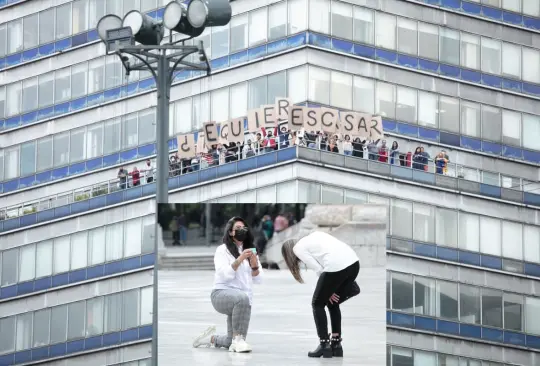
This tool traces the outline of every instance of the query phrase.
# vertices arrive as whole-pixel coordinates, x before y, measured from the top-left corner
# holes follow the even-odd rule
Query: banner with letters
[[[248,111],[247,121],[243,118],[237,118],[222,122],[204,122],[202,131],[183,134],[177,136],[178,148],[178,157],[183,158],[190,158],[199,153],[205,153],[215,145],[220,144],[240,143],[244,142],[246,133],[254,134],[286,125],[290,131],[300,131],[313,132],[322,131],[331,135],[349,135],[352,139],[359,137],[364,140],[377,140],[383,138],[384,134],[381,116],[350,111],[342,112],[336,109],[323,107],[315,108],[293,105],[290,99],[277,97],[274,104],[262,106]]]

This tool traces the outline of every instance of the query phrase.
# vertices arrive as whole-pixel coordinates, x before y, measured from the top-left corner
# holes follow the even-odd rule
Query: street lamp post
[[[227,25],[231,18],[232,10],[228,0],[190,0],[189,5],[174,0],[166,6],[162,21],[157,21],[147,15],[135,10],[128,12],[123,19],[115,15],[106,15],[99,20],[97,27],[99,36],[106,46],[107,54],[118,54],[128,76],[131,71],[149,71],[155,80],[157,90],[156,147],[157,153],[156,176],[156,204],[168,204],[169,149],[168,144],[170,91],[177,69],[202,71],[210,75],[211,69],[201,40],[197,46],[184,46],[185,41],[201,35],[206,27],[221,26]],[[157,277],[160,255],[160,232],[156,217],[154,250],[155,260],[153,272],[153,303],[152,366],[158,366],[158,284]],[[173,31],[188,36],[177,42],[172,42]],[[199,57],[199,63],[190,62],[185,59],[196,52]],[[169,43],[161,44],[166,28],[170,31]],[[138,60],[132,64],[126,54]]]

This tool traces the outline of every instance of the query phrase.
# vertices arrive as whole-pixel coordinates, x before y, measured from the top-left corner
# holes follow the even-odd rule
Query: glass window
[[[88,235],[87,231],[82,231],[84,232],[76,233],[71,235],[71,270],[76,270],[82,268],[87,267],[88,239]]]
[[[532,115],[527,114],[523,114],[523,147],[534,150],[540,150],[540,139],[536,138],[540,135],[540,117]]]
[[[106,226],[106,261],[112,261],[120,259],[123,257],[123,244],[124,240],[123,223],[122,222]]]
[[[419,277],[415,277],[414,281],[415,313],[428,316],[435,316],[436,308],[436,301],[435,280],[427,278]]]
[[[52,275],[53,261],[53,244],[52,240],[39,242],[36,247],[36,267],[35,274],[36,278],[48,276]]]
[[[281,2],[273,5],[268,8],[268,40],[270,41],[282,38],[287,35],[287,5],[285,0]]]
[[[1,275],[1,286],[7,286],[12,285],[17,283],[18,268],[19,258],[19,249],[10,249],[2,252],[1,260],[2,258]]]
[[[70,145],[70,162],[72,163],[81,161],[85,159],[85,154],[86,150],[85,143],[86,138],[85,137],[85,128],[74,129],[76,130],[71,130]]]
[[[16,334],[15,317],[0,318],[0,352],[4,353],[15,352],[15,339],[14,335]]]
[[[309,67],[309,100],[311,101],[320,103],[328,105],[330,104],[330,97],[329,93],[330,89],[330,70],[314,67]]]
[[[97,298],[89,299],[86,303],[86,336],[89,337],[99,335],[103,333],[103,317],[104,313],[103,304],[103,297],[99,297]]]
[[[5,87],[3,86],[1,87],[0,88],[0,118],[3,118],[5,115],[5,110],[6,100]]]
[[[375,111],[374,104],[375,106],[375,84],[374,80],[356,76],[353,76],[353,110],[366,113],[374,113]]]
[[[240,83],[230,87],[230,117],[235,118],[245,116],[247,115],[248,105],[248,83]]]
[[[121,330],[122,326],[122,293],[110,295],[105,297],[104,302],[104,331],[105,333],[117,331]]]
[[[413,355],[413,351],[409,349],[405,349],[396,347],[391,347],[391,363],[392,365],[407,366],[411,366],[415,365],[415,358]],[[387,365],[390,365],[388,362]]]
[[[521,46],[520,46],[504,42],[502,44],[502,74],[505,76],[513,77],[517,79],[521,79]]]
[[[46,137],[39,140],[37,144],[37,172],[41,171],[46,170],[52,167],[53,165],[52,137]]]
[[[524,297],[520,295],[504,293],[503,297],[504,315],[504,329],[519,331],[523,331],[523,307]]]
[[[524,225],[524,230],[523,234],[524,240],[524,260],[530,262],[540,263],[540,227],[534,226]]]
[[[224,122],[228,120],[229,114],[229,89],[226,87],[216,90],[212,91],[211,95],[212,109],[212,113],[211,120],[218,122]]]
[[[502,115],[500,109],[484,105],[482,107],[482,138],[493,141],[501,142],[502,124]]]
[[[481,252],[487,254],[500,257],[501,255],[501,225],[500,220],[488,217],[481,216],[480,219],[480,248]]]
[[[439,56],[439,31],[437,26],[420,22],[418,24],[418,32],[419,36],[418,41],[419,52],[419,56],[425,58],[434,60],[438,60]]]
[[[413,239],[425,242],[432,243],[435,241],[435,208],[431,206],[422,204],[415,203],[413,208],[414,216],[414,222]]]
[[[68,326],[67,339],[70,340],[77,339],[85,337],[85,323],[86,305],[85,301],[80,301],[68,304]]]
[[[36,77],[23,80],[22,85],[22,112],[24,113],[38,108],[38,78]]]
[[[266,42],[267,38],[267,30],[268,26],[267,23],[268,19],[267,8],[263,6],[263,8],[249,12],[249,47],[261,44]]]
[[[50,9],[39,12],[39,44],[45,44],[54,41],[55,29],[55,8],[51,7]]]
[[[40,108],[52,105],[54,101],[54,72],[49,73],[45,74],[39,76],[38,99]]]
[[[39,44],[38,31],[39,26],[38,17],[39,17],[38,13],[34,13],[34,14],[24,17],[23,21],[24,23],[23,27],[24,31],[24,48],[29,49],[35,47]]]
[[[193,97],[193,111],[192,115],[193,119],[193,128],[198,129],[202,128],[203,123],[210,120],[210,93],[205,93],[197,96]]]
[[[5,154],[4,171],[5,179],[11,179],[19,176],[20,157],[19,152],[19,146],[16,146],[5,150]]]
[[[482,71],[485,72],[498,75],[501,73],[501,42],[499,41],[483,37],[481,41],[482,49]]]
[[[83,96],[87,94],[87,83],[88,77],[87,73],[88,65],[85,61],[84,63],[80,63],[72,66],[71,69],[71,98],[77,98]]]
[[[103,154],[106,155],[120,150],[121,126],[121,121],[120,118],[106,121],[104,125],[103,140]]]
[[[88,30],[88,4],[89,6],[88,0],[78,0],[73,2],[72,11],[72,16],[73,34],[75,34]],[[92,28],[94,28],[97,24],[97,22],[95,26],[93,23]]]
[[[35,279],[35,271],[36,257],[35,244],[30,245],[25,245],[20,248],[20,254],[19,258],[20,262],[19,267],[19,277],[18,282],[23,282]]]
[[[399,120],[414,123],[417,119],[417,90],[398,86],[397,89],[397,99],[396,118]]]
[[[211,45],[211,50],[212,48],[211,54],[214,59],[228,55],[229,51],[229,25],[225,25],[227,26],[215,27],[212,28]]]
[[[4,179],[4,151],[2,150],[0,150],[0,181],[3,181]]]
[[[392,309],[395,310],[412,313],[413,311],[413,276],[408,274],[396,273],[391,273],[392,285],[391,289],[392,293]]]
[[[153,108],[139,112],[138,117],[138,143],[143,144],[152,142],[156,140],[156,110]]]
[[[196,46],[200,40],[201,42],[202,40],[206,55],[208,59],[212,59],[214,57],[211,53],[211,28],[205,28],[205,29],[202,34],[198,37],[194,39],[194,43]]]
[[[54,166],[57,167],[65,165],[69,163],[69,131],[67,132],[54,135],[53,140],[53,156]]]
[[[70,236],[62,236],[64,237],[54,238],[54,264],[53,269],[54,269],[53,273],[56,274],[66,272],[68,272],[70,268]]]
[[[141,225],[141,218],[126,221],[124,230],[125,234],[124,243],[124,257],[129,257],[139,255],[141,254],[141,246],[142,242],[141,233],[142,228]]]
[[[322,188],[322,194],[321,203],[326,204],[326,203],[330,204],[342,204],[344,200],[343,195],[343,189],[341,188],[337,188],[323,185]]]
[[[482,325],[495,327],[502,328],[502,299],[503,295],[502,291],[491,289],[482,288]]]
[[[286,71],[276,73],[272,74],[267,77],[267,104],[274,104],[277,97],[283,97],[287,95],[287,76]]]
[[[71,68],[70,67],[55,71],[55,102],[57,103],[71,99]]]
[[[133,113],[124,117],[122,123],[122,148],[127,149],[138,145],[138,133],[137,128],[138,124],[137,113]]]
[[[526,81],[536,83],[540,83],[540,51],[528,48],[523,47],[523,80]]]
[[[437,294],[436,313],[436,317],[456,321],[458,320],[458,293],[457,284],[455,283],[443,281],[437,281],[436,286]]]
[[[399,17],[397,25],[398,35],[398,51],[409,54],[417,55],[418,51],[418,38],[417,21]]]
[[[33,347],[40,347],[45,346],[49,344],[50,317],[50,309],[45,309],[34,312],[33,325]]]
[[[374,44],[374,12],[370,10],[364,8],[358,7],[354,7],[353,11],[354,13],[354,41],[367,44]]]
[[[88,265],[91,266],[103,263],[105,262],[105,249],[106,245],[105,240],[106,240],[105,231],[105,227],[101,227],[88,231]]]
[[[111,56],[106,56],[105,61],[105,89],[113,88],[121,85],[123,82],[124,73],[122,64],[119,58],[115,55],[109,55]]]
[[[477,70],[480,69],[480,57],[481,53],[480,44],[480,37],[478,36],[466,33],[461,33],[461,65],[468,68]]]
[[[391,210],[392,208],[391,227],[392,231],[392,235],[404,238],[412,238],[413,224],[413,212],[412,202],[399,200],[393,200]]]
[[[28,349],[32,347],[32,328],[33,312],[17,315],[16,320],[16,350],[18,351]]]
[[[523,13],[527,15],[530,15],[535,17],[539,17],[540,15],[540,2],[536,1],[523,1]]]
[[[507,110],[502,110],[502,138],[503,142],[508,144],[517,146],[521,146],[521,115],[520,113]]]
[[[156,0],[141,0],[141,12],[146,12],[157,8],[157,4]]]
[[[322,0],[309,0],[309,29],[313,31],[325,34],[330,34],[330,1]]]
[[[396,17],[385,13],[376,12],[375,31],[375,43],[377,47],[380,47],[393,50],[396,49]]]
[[[352,5],[339,1],[333,1],[331,9],[332,13],[331,25],[332,27],[332,35],[341,38],[349,40],[353,39],[353,9]]]
[[[396,91],[395,93],[396,86],[392,84],[378,82],[376,89],[376,113],[391,119],[395,119],[396,101]]]
[[[481,119],[480,106],[479,104],[466,101],[461,101],[461,132],[462,134],[474,137],[480,137],[481,125]]]
[[[8,23],[7,29],[8,41],[7,45],[8,54],[16,53],[23,50],[23,27],[22,18]]]
[[[140,311],[139,289],[133,290],[127,291],[123,293],[123,320],[122,329],[124,330],[137,327],[139,325]]]
[[[458,222],[457,211],[439,208],[436,208],[436,244],[446,246],[457,248],[457,230]]]
[[[126,14],[130,11],[133,10],[140,10],[140,0],[124,0],[123,3],[123,13]],[[165,5],[168,3],[166,2],[163,4]]]
[[[139,325],[152,324],[153,300],[153,287],[146,287],[141,289],[141,299],[140,320]]]
[[[71,10],[71,3],[67,3],[67,4],[56,7],[56,19],[62,20],[57,22],[56,23],[56,39],[58,40],[67,37],[71,35],[71,17],[72,19]]]
[[[248,44],[248,14],[242,14],[232,17],[230,24],[230,35],[231,39],[230,44],[230,52],[233,53],[243,49],[247,48]]]
[[[526,333],[535,334],[540,334],[540,322],[536,321],[540,318],[540,298],[525,297]]]
[[[88,159],[91,159],[103,155],[103,124],[101,123],[88,126],[86,136],[86,155]]]
[[[351,74],[343,73],[335,71],[332,71],[331,75],[330,104],[334,107],[350,110],[352,109],[352,102],[353,94],[352,87],[353,79]]]
[[[21,113],[22,88],[22,82],[15,82],[17,83],[8,84],[6,87],[7,100],[6,109],[6,117],[17,115]]]
[[[6,24],[4,23],[5,24],[0,24],[0,57],[4,57],[6,55],[7,43],[7,33]],[[1,113],[0,116],[1,118]]]
[[[266,77],[260,77],[260,78],[249,80],[249,99],[248,108],[250,109],[254,108],[258,108],[266,104],[267,98],[267,92]]]
[[[25,143],[21,145],[21,152],[20,150],[21,157],[20,162],[21,160],[20,175],[25,176],[35,173],[36,169],[36,145],[35,141],[30,141],[32,142]]]
[[[521,224],[508,221],[502,221],[502,253],[503,257],[510,258],[518,260],[523,260],[523,241],[522,226]]]
[[[508,10],[513,11],[518,13],[521,12],[521,0],[502,0],[502,8]]]
[[[481,324],[481,312],[480,289],[477,287],[470,286],[468,285],[460,284],[459,288],[460,296],[460,321],[465,323],[476,324]]]
[[[142,220],[142,243],[141,250],[143,254],[153,252],[154,248],[155,223],[154,216],[145,216]]]
[[[480,247],[479,239],[480,235],[480,228],[479,217],[476,215],[467,213],[459,212],[459,248],[463,250],[478,252]]]
[[[192,102],[191,98],[186,98],[175,102],[175,113],[176,117],[174,119],[174,130],[176,134],[180,133],[191,132],[192,112]],[[245,100],[248,98],[244,98],[244,103],[246,103]]]
[[[91,94],[100,91],[104,89],[105,81],[105,60],[104,56],[99,58],[90,60],[88,68],[89,68],[88,75],[88,93]]]
[[[459,99],[443,96],[439,96],[439,117],[440,129],[453,132],[459,133],[459,120],[460,114]]]
[[[288,29],[289,35],[292,35],[307,29],[307,0],[288,0]]]
[[[62,305],[51,308],[51,318],[50,322],[51,326],[50,341],[51,344],[65,342],[67,338],[67,326],[68,320],[67,309],[67,305]]]
[[[302,66],[287,70],[287,86],[288,92],[287,94],[293,103],[297,103],[304,102],[308,99],[307,94],[307,89],[308,69],[306,66]],[[231,98],[232,100],[232,93]]]
[[[419,91],[418,96],[418,125],[436,128],[438,127],[438,110],[437,106],[438,102],[438,99],[436,94]]]
[[[446,63],[453,65],[459,65],[460,57],[460,36],[458,31],[452,30],[447,28],[439,27],[440,41],[440,61]]]

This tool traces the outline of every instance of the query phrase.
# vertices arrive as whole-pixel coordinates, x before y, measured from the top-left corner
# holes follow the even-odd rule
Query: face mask
[[[242,242],[247,238],[248,230],[247,228],[241,228],[243,229],[235,230],[235,233],[234,238],[239,241]]]

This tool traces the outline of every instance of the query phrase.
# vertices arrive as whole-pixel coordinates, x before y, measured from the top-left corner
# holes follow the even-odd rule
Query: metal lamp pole
[[[171,86],[178,68],[185,70],[205,71],[210,74],[210,65],[204,52],[203,42],[199,41],[199,46],[189,46],[170,44],[151,46],[117,46],[115,52],[121,59],[127,75],[132,71],[150,71],[155,79],[157,91],[157,104],[156,133],[157,137],[156,192],[156,204],[168,204],[169,149],[168,143],[169,135],[169,107]],[[152,366],[158,366],[158,266],[160,259],[160,232],[157,220],[157,206],[156,208],[155,241],[154,245],[155,261],[153,271],[153,315],[152,350],[151,356],[152,360]],[[204,60],[205,64],[195,64],[184,59],[194,53],[199,53]],[[141,61],[132,65],[124,54],[128,54]],[[167,51],[173,51],[169,55]]]

